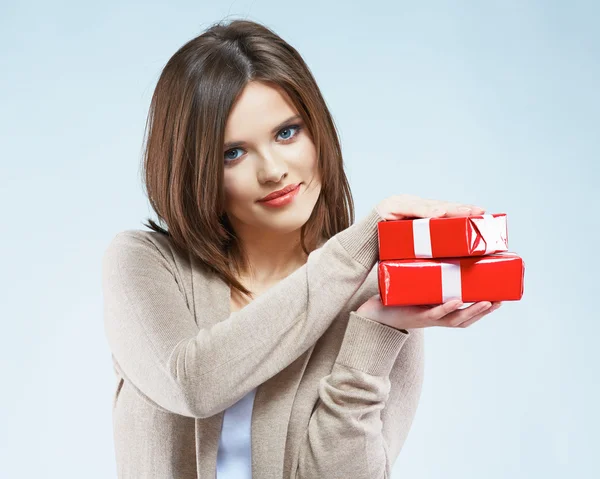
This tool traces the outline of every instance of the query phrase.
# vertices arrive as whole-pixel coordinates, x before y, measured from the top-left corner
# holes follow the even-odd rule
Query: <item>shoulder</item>
[[[115,255],[121,258],[138,255],[173,251],[168,237],[160,233],[133,229],[129,230],[124,230],[116,233],[109,242],[104,252],[104,257]]]
[[[211,278],[215,275],[207,266],[195,259],[191,253],[178,249],[174,246],[170,236],[158,232],[133,229],[117,232],[109,242],[104,251],[102,261],[103,267],[109,267],[114,266],[119,269],[126,267],[138,270],[167,270],[178,278],[187,278],[193,276],[198,280]]]
[[[120,268],[124,267],[150,269],[155,268],[165,268],[173,272],[191,268],[191,262],[190,255],[180,253],[174,247],[169,236],[158,232],[130,229],[117,232],[109,242],[104,251],[102,261],[104,266],[114,265]]]

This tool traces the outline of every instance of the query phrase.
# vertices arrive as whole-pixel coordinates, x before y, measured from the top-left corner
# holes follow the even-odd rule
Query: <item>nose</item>
[[[258,179],[261,183],[275,182],[276,183],[280,181],[283,177],[287,176],[287,166],[284,160],[271,152],[260,154],[260,160],[258,163],[258,169],[257,173]]]

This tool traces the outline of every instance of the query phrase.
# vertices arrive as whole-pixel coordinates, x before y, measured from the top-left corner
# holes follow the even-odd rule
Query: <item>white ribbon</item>
[[[444,260],[441,264],[442,288],[442,301],[446,302],[452,299],[458,299],[462,301],[461,269],[459,260]]]
[[[415,258],[432,258],[432,252],[430,228],[430,223],[429,225],[430,218],[413,219],[413,237],[415,253]]]
[[[507,247],[505,235],[506,229],[505,216],[501,216],[496,218],[489,214],[483,214],[481,218],[469,218],[474,222],[486,244],[486,249],[484,254],[490,254],[496,251],[506,251]],[[413,220],[413,239],[416,258],[432,258],[432,251],[430,225],[430,218],[420,218]]]

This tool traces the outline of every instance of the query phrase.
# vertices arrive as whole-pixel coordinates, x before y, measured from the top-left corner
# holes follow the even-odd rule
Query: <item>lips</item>
[[[302,183],[297,183],[299,184],[295,184],[289,185],[280,190],[273,192],[259,200],[258,201],[262,202],[271,200],[278,197],[282,196],[296,189]]]

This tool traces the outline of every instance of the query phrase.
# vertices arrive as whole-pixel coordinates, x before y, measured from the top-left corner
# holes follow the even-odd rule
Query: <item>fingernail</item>
[[[464,207],[459,207],[458,209],[459,211],[466,212],[471,211],[471,208],[470,207],[462,206]]]

